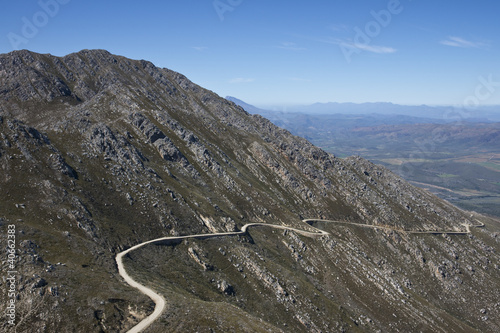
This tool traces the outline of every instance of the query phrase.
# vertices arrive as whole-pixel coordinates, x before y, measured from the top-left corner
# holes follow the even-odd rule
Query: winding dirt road
[[[126,333],[139,333],[151,325],[164,311],[166,304],[165,299],[151,289],[143,285],[132,279],[125,269],[122,260],[128,253],[148,244],[159,243],[167,241],[176,241],[186,239],[205,239],[219,237],[243,235],[247,233],[248,229],[252,227],[265,227],[293,231],[304,236],[311,237],[329,235],[328,232],[318,229],[311,225],[316,222],[341,224],[376,229],[404,232],[408,234],[434,234],[432,235],[442,234],[465,235],[471,233],[470,227],[484,227],[485,225],[477,219],[478,225],[471,225],[463,224],[467,231],[407,231],[385,226],[379,226],[364,224],[360,224],[352,222],[338,221],[315,219],[306,219],[301,222],[305,222],[309,227],[316,230],[313,232],[280,225],[275,225],[263,223],[253,223],[244,225],[241,229],[241,231],[233,232],[205,234],[199,234],[184,236],[178,236],[164,237],[148,241],[141,243],[121,252],[116,255],[116,261],[119,273],[123,278],[127,284],[137,289],[152,299],[155,304],[155,308],[154,312],[128,331]]]

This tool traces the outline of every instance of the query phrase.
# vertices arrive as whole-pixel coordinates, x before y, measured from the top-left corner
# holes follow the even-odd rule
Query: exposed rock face
[[[499,331],[500,291],[497,226],[484,217],[468,214],[420,189],[414,187],[388,171],[360,158],[340,159],[287,132],[200,87],[182,75],[147,62],[127,59],[101,50],[83,51],[60,58],[23,51],[0,55],[0,203],[1,228],[15,223],[20,246],[18,265],[24,265],[20,285],[18,331],[124,331],[152,311],[150,301],[121,282],[113,260],[115,253],[143,241],[163,236],[234,231],[253,221],[305,228],[302,218],[320,218],[391,227],[384,231],[345,226],[316,225],[332,233],[312,240],[291,232],[252,231],[246,236],[151,246],[130,254],[127,265],[145,285],[152,284],[173,303],[161,322],[151,328],[160,331],[317,331],[404,331],[419,326],[422,330]],[[478,218],[489,226],[468,236],[410,236],[401,230],[466,230],[463,224],[475,225]],[[187,310],[214,316],[212,321],[189,316]],[[231,318],[238,318],[247,328],[240,327]],[[50,304],[32,309],[29,304]]]

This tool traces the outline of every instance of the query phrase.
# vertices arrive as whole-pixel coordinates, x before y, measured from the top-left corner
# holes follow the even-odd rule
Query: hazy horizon
[[[323,102],[299,103],[295,104],[282,103],[260,104],[238,98],[237,96],[227,96],[224,98],[235,98],[240,100],[245,103],[260,109],[274,111],[286,111],[287,108],[307,107],[315,105],[345,105],[349,104],[356,105],[374,105],[379,104],[383,105],[386,104],[398,106],[411,107],[420,107],[443,108],[464,108],[464,105],[450,105],[444,104],[440,105],[424,104],[401,104],[390,102],[379,101],[373,102],[370,101],[366,102],[339,102],[335,101]],[[476,107],[479,109],[492,108],[496,107],[500,108],[500,104],[487,104]],[[468,108],[468,110],[474,110],[474,108]]]

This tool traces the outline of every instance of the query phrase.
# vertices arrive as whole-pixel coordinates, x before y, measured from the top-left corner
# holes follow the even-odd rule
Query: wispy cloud
[[[195,49],[193,50],[199,51],[200,51],[200,52],[208,49],[208,47],[200,46],[195,46],[191,48]]]
[[[361,51],[365,51],[374,53],[379,54],[389,54],[397,52],[397,49],[390,47],[378,45],[369,44],[369,43],[365,44],[357,43],[351,40],[339,40],[339,39],[335,41],[330,41],[330,43],[334,44],[338,44],[340,47],[354,49]]]
[[[466,40],[460,37],[453,36],[449,36],[446,40],[442,40],[440,43],[443,45],[455,47],[468,48],[481,48],[486,46],[486,44],[482,42],[475,42]]]
[[[314,38],[315,41],[327,44],[338,45],[345,48],[353,49],[375,53],[380,54],[388,54],[397,52],[396,48],[378,45],[368,44],[370,43],[364,44],[356,43],[351,39],[344,39],[328,37],[324,37],[322,38]]]
[[[290,42],[282,42],[281,44],[276,47],[282,49],[295,51],[306,50],[305,48],[301,47],[299,47],[296,43]]]
[[[359,50],[366,51],[379,54],[389,54],[397,52],[397,49],[390,47],[383,46],[377,45],[368,45],[352,43],[347,45],[351,47],[359,49]]]
[[[253,82],[256,80],[252,78],[235,78],[228,81],[231,83],[248,83]]]

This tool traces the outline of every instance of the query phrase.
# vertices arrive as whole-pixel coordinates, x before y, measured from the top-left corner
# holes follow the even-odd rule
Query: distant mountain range
[[[375,114],[380,115],[405,116],[415,118],[424,118],[430,120],[445,122],[454,122],[464,120],[478,122],[491,122],[500,121],[500,106],[486,106],[475,109],[468,109],[450,106],[429,106],[425,105],[413,106],[401,105],[390,103],[364,103],[360,104],[352,103],[316,103],[311,105],[295,106],[288,106],[285,113],[298,113],[312,115],[332,115],[336,114],[351,115],[368,115]],[[279,114],[283,113],[282,111],[266,110],[251,105],[234,97],[228,96],[227,99],[243,107],[250,113],[267,114],[272,113]]]

